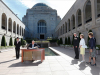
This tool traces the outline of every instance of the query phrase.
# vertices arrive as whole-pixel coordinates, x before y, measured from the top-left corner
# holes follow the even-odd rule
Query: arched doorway
[[[82,19],[81,12],[80,8],[77,12],[77,17],[78,23],[78,27],[82,26]]]
[[[100,0],[97,0],[97,17],[100,17]]]
[[[92,17],[91,6],[91,2],[92,1],[88,0],[85,7],[85,23],[89,23],[88,22],[92,21]]]
[[[37,31],[40,37],[40,39],[45,39],[45,35],[46,36],[45,34],[47,33],[47,26],[45,21],[44,20],[40,20],[38,23],[38,26]]]
[[[9,18],[8,25],[8,31],[12,32],[12,20],[13,19]]]
[[[8,30],[7,29],[7,18],[5,13],[3,13],[2,16],[2,29]]]
[[[16,33],[16,22],[14,20],[13,25],[13,33]]]

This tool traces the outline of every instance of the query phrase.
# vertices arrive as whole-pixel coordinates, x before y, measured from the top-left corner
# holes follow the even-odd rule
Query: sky
[[[62,19],[65,15],[75,2],[77,0],[3,0],[4,3],[16,14],[17,14],[17,15],[22,21],[22,18],[25,14],[26,16],[26,11],[27,9],[31,9],[35,4],[40,3],[44,3],[51,7],[51,8],[56,9],[58,14],[61,18]]]

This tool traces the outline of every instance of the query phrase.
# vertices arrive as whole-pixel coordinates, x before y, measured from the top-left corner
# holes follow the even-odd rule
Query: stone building
[[[99,37],[100,33],[100,0],[76,0],[76,1],[71,8],[66,14],[62,20],[57,27],[56,26],[55,33],[56,37],[64,39],[63,40],[63,44],[65,40],[65,38],[66,38],[70,37],[71,41],[73,37],[73,33],[74,33],[76,32],[79,36],[79,32],[80,33],[84,34],[86,42],[87,42],[88,34],[89,30],[92,30],[93,34],[94,32],[94,37],[95,37],[97,41],[97,45],[100,45],[100,35]]]
[[[61,19],[57,14],[57,10],[53,9],[47,5],[43,3],[38,3],[34,5],[31,9],[27,9],[26,15],[24,16],[22,20],[23,22],[29,29],[32,33],[31,36],[31,38],[46,39],[48,37],[54,37],[54,32],[56,27],[61,20]],[[26,37],[28,37],[27,35]]]
[[[5,35],[5,37],[7,45],[9,45],[9,41],[11,36],[13,40],[13,44],[14,44],[14,40],[16,37],[23,38],[24,38],[25,34],[26,36],[27,34],[24,33],[27,32],[25,33],[29,32],[29,30],[26,26],[27,29],[25,31],[25,26],[22,21],[18,18],[16,14],[15,15],[13,11],[12,13],[12,10],[1,0],[0,1],[0,47],[1,45],[1,40],[3,35]]]

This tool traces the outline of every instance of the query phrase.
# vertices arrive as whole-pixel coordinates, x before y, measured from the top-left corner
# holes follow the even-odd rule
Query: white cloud
[[[58,13],[58,14],[62,19],[68,11],[75,2],[77,0],[19,0],[20,2],[26,6],[26,7],[31,8],[37,3],[38,3],[42,2],[46,4],[54,9],[56,9]]]

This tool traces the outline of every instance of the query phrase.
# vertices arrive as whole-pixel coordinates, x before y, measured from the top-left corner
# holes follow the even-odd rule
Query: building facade
[[[54,37],[54,32],[56,27],[61,20],[61,18],[57,15],[57,11],[54,9],[53,9],[47,5],[43,3],[38,3],[31,8],[32,9],[27,9],[26,15],[24,16],[22,20],[24,24],[28,27],[31,32],[31,38],[44,39],[46,39],[48,37]],[[26,37],[28,37],[27,35]]]
[[[0,47],[1,45],[1,40],[3,35],[5,35],[5,39],[6,39],[7,46],[9,46],[10,37],[12,37],[13,41],[13,45],[14,44],[14,40],[16,37],[23,38],[24,38],[25,35],[28,35],[24,33],[27,32],[25,33],[29,32],[29,29],[26,29],[25,31],[25,26],[22,21],[18,18],[16,14],[14,14],[10,8],[1,0],[0,1]]]
[[[96,41],[97,45],[100,45],[100,35],[99,37],[100,33],[100,0],[76,0],[76,1],[69,11],[68,11],[62,20],[57,27],[56,26],[55,33],[56,37],[64,39],[63,40],[63,45],[65,42],[65,38],[71,37],[70,38],[72,42],[73,37],[73,33],[77,33],[79,36],[79,32],[80,33],[84,34],[84,36],[87,43],[89,29],[90,31],[91,29],[94,34],[95,39],[96,37],[97,43]]]

